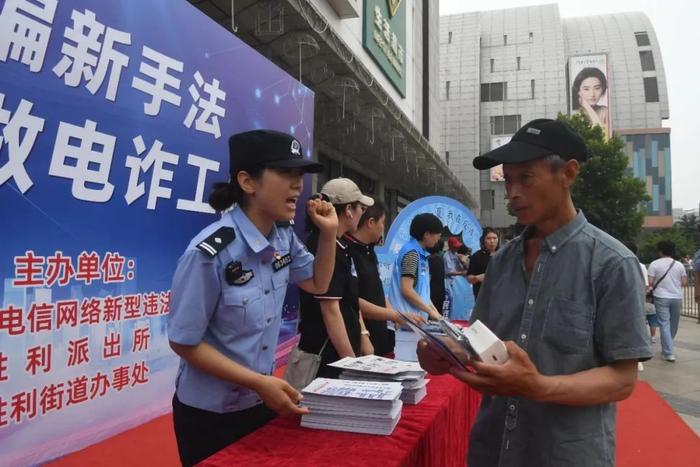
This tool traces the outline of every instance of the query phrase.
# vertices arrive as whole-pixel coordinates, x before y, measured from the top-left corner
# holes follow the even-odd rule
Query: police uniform
[[[301,282],[314,276],[314,257],[297,237],[289,223],[277,223],[266,238],[240,208],[236,207],[195,236],[179,260],[173,279],[168,328],[169,341],[191,347],[204,341],[235,362],[261,374],[272,375],[275,363],[275,353],[282,320],[282,310],[288,284]],[[180,454],[184,464],[194,463],[205,458],[274,418],[274,413],[265,407],[257,393],[202,371],[182,359],[179,366],[173,403],[175,428]],[[290,160],[299,152],[296,140],[284,134],[254,133],[253,141],[230,142],[232,167],[236,167],[236,157],[250,156],[252,149],[259,155],[257,162],[274,166],[269,159]],[[286,149],[279,153],[265,144],[286,138]],[[311,161],[299,161],[298,166],[308,169]]]

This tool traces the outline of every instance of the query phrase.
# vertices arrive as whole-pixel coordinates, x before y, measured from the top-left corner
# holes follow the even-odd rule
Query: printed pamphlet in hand
[[[460,355],[452,350],[442,339],[445,335],[434,334],[421,326],[421,325],[412,320],[410,316],[402,313],[402,317],[410,329],[426,341],[428,345],[441,355],[446,360],[451,362],[454,366],[466,369],[469,356],[469,354]],[[462,349],[461,345],[459,348]]]
[[[485,325],[478,320],[464,330],[445,319],[439,321],[440,326],[452,345],[445,342],[441,339],[439,334],[435,334],[422,327],[406,315],[402,315],[408,326],[425,340],[428,344],[445,358],[456,366],[462,368],[468,368],[469,360],[500,364],[505,363],[509,357],[504,343]]]

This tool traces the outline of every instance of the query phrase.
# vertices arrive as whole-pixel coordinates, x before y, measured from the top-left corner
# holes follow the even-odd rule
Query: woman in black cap
[[[290,227],[303,186],[303,173],[320,171],[323,166],[303,158],[301,146],[294,137],[278,132],[258,130],[234,135],[229,139],[231,181],[216,184],[208,202],[217,211],[226,213],[195,236],[179,260],[173,280],[168,332],[171,347],[181,358],[173,401],[173,420],[180,458],[184,465],[193,465],[268,422],[276,414],[299,414],[307,411],[296,406],[302,396],[284,380],[272,376],[283,305],[289,281],[311,293],[322,293],[327,290],[334,268],[335,234],[338,221],[331,203],[311,199],[307,204],[307,213],[319,230],[318,255],[316,261]]]

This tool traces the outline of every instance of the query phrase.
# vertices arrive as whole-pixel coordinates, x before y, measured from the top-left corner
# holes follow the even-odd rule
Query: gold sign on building
[[[390,16],[391,17],[393,18],[396,14],[401,4],[402,0],[387,0],[388,8],[389,8]]]

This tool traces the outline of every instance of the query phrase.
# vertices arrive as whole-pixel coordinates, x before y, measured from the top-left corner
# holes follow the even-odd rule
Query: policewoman
[[[318,255],[316,261],[290,227],[303,186],[302,174],[322,171],[322,165],[304,159],[299,141],[287,134],[266,130],[256,130],[234,135],[229,139],[230,161],[230,182],[216,184],[208,202],[218,212],[226,211],[221,218],[195,236],[178,262],[173,279],[168,331],[171,348],[181,357],[173,403],[174,427],[182,465],[193,465],[268,422],[277,415],[306,413],[298,405],[301,395],[283,380],[272,376],[283,305],[288,284],[295,283],[303,290],[315,294],[325,293],[333,273],[338,220],[333,205],[321,200],[309,200],[306,213],[319,229]]]

